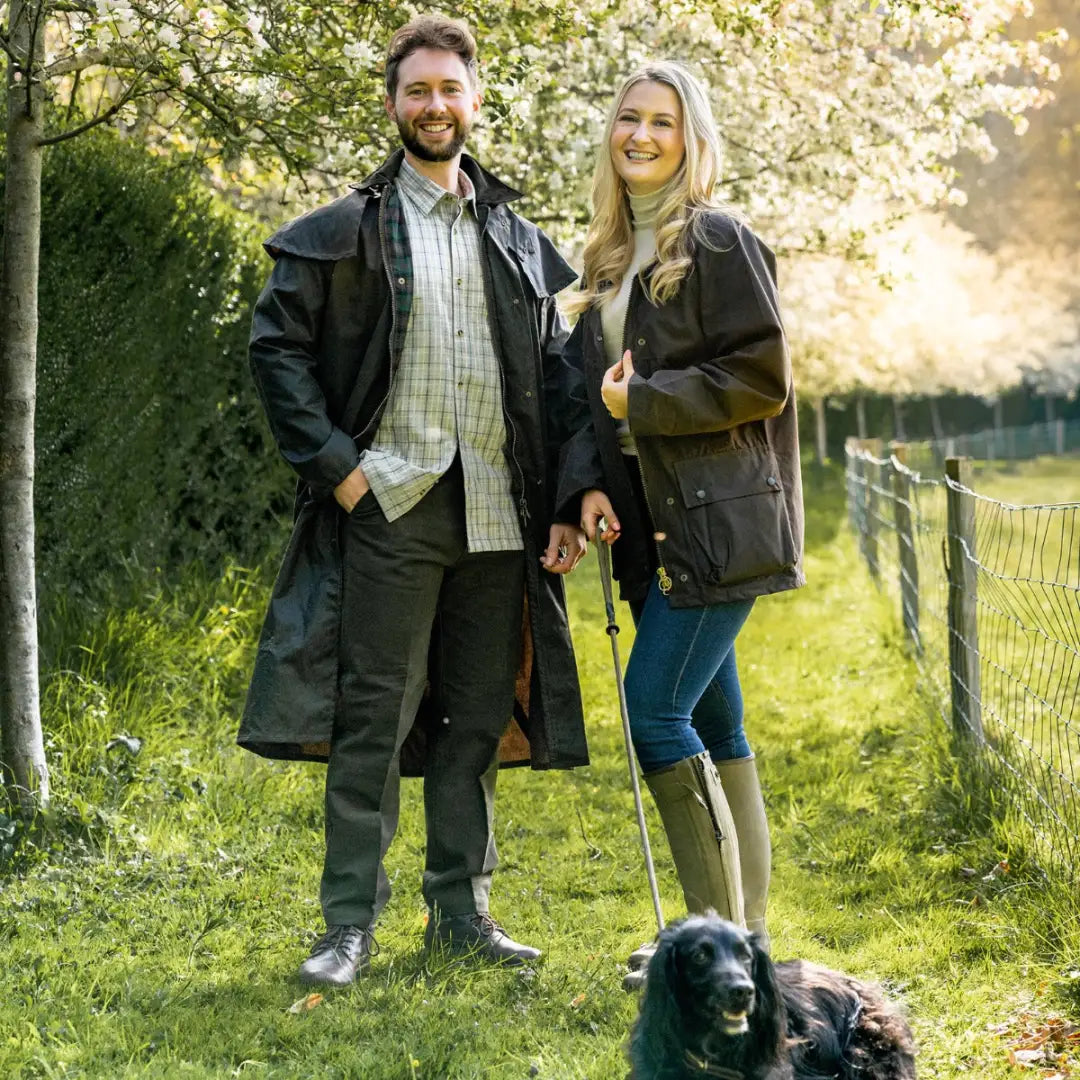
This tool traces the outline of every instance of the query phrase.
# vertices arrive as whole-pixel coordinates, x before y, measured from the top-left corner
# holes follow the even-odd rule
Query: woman
[[[626,669],[627,700],[635,749],[662,819],[689,911],[714,910],[763,934],[770,865],[770,840],[754,758],[743,730],[743,706],[733,644],[757,597],[803,585],[801,492],[794,389],[778,304],[773,254],[714,194],[720,170],[719,139],[703,88],[681,64],[657,61],[630,75],[616,96],[593,180],[593,216],[584,253],[585,278],[568,306],[580,316],[565,355],[585,376],[590,420],[565,447],[558,499],[562,521],[576,509],[591,540],[603,518],[622,597],[629,602],[638,632]],[[652,951],[647,947],[631,956],[631,969],[641,968]]]

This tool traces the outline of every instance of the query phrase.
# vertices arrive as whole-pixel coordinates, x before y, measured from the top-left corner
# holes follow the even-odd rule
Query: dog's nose
[[[741,982],[731,986],[729,993],[729,998],[730,1004],[733,1010],[744,1010],[748,1008],[753,998],[754,992],[754,988],[751,982],[747,981],[746,983]]]

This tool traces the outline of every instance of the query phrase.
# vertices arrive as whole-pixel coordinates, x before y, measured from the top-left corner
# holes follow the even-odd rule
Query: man
[[[423,15],[394,33],[386,62],[386,107],[404,146],[346,196],[287,224],[265,244],[276,265],[254,312],[250,362],[275,440],[299,476],[296,522],[264,626],[239,742],[265,756],[328,760],[322,904],[327,930],[299,971],[307,984],[345,985],[368,966],[374,923],[390,892],[381,862],[397,825],[399,774],[422,771],[428,844],[422,889],[430,911],[424,944],[512,965],[534,960],[539,950],[515,942],[489,915],[488,894],[496,860],[491,814],[500,748],[537,769],[587,764],[581,704],[560,579],[586,551],[577,526],[551,522],[558,448],[571,430],[569,372],[560,359],[566,331],[553,296],[575,277],[544,235],[508,207],[519,196],[461,152],[481,105],[473,38],[463,23]]]

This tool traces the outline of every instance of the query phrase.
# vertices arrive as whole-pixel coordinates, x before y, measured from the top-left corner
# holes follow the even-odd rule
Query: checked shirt
[[[473,552],[523,549],[523,542],[511,488],[510,468],[504,452],[507,436],[503,408],[500,365],[491,334],[482,266],[481,235],[472,185],[464,172],[459,172],[463,197],[457,197],[415,170],[406,159],[401,165],[396,184],[406,232],[413,278],[413,292],[401,361],[393,382],[390,397],[371,446],[362,453],[360,463],[384,515],[392,522],[417,504],[460,453],[464,479],[468,549]]]

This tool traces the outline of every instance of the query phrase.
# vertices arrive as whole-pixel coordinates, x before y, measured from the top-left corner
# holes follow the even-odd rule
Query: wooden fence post
[[[878,552],[878,540],[880,507],[881,467],[874,462],[864,460],[864,472],[866,484],[866,544],[865,555],[873,578],[879,578],[880,570]],[[880,459],[882,452],[882,440],[878,438],[863,440],[863,445],[867,452],[876,459]]]
[[[917,552],[915,547],[911,505],[911,490],[910,477],[907,471],[907,444],[893,442],[890,447],[890,454],[901,467],[892,466],[891,475],[900,572],[900,590],[903,625],[916,650],[921,652],[921,642],[919,630],[919,576]]]
[[[1063,456],[1065,452],[1065,419],[1059,418],[1054,422],[1055,434],[1055,452],[1057,456]]]
[[[971,494],[947,484],[948,597],[949,654],[952,720],[955,731],[961,736],[981,743],[983,739],[981,716],[981,681],[977,618],[977,574],[975,542],[975,503]],[[955,483],[971,489],[971,462],[965,458],[949,458],[946,462],[946,477]]]

